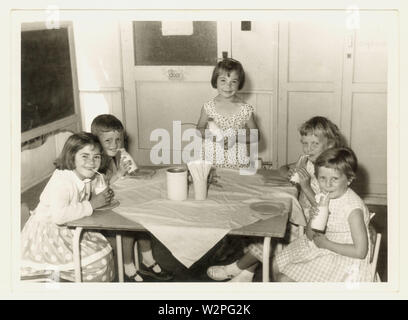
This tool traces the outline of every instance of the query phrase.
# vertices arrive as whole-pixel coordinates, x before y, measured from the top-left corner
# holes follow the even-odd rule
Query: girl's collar
[[[220,116],[224,118],[232,118],[236,116],[241,113],[243,108],[244,108],[245,104],[243,103],[241,103],[239,110],[235,113],[231,115],[227,116],[222,114],[217,111],[215,98],[213,98],[212,101],[212,105],[215,113],[216,113]]]

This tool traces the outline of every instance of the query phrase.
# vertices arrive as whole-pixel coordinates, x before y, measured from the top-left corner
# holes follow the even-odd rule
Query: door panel
[[[350,146],[355,151],[359,161],[359,169],[357,178],[355,182],[355,186],[358,191],[363,194],[386,194],[387,169],[387,159],[386,155],[387,145],[386,125],[387,113],[386,107],[387,98],[385,93],[355,93],[353,96],[351,134],[351,139]]]
[[[335,25],[328,25],[323,28],[321,23],[305,22],[292,22],[289,24],[288,37],[288,44],[289,48],[288,55],[288,77],[287,81],[290,83],[299,82],[313,83],[320,82],[333,83],[341,67],[339,64],[339,57],[342,51],[343,41],[343,29]]]
[[[274,64],[277,58],[278,22],[260,21],[251,21],[251,31],[241,31],[241,22],[235,20],[232,24],[232,46],[231,51],[233,58],[241,61],[246,73],[246,82],[243,91],[272,91],[276,88],[275,84],[277,79]]]
[[[296,21],[279,24],[279,82],[278,165],[295,162],[298,158],[301,151],[298,129],[302,123],[314,116],[320,115],[325,116],[338,125],[340,124],[341,104],[342,58],[342,48],[344,41],[344,32],[341,25],[333,23],[318,23],[311,21]]]
[[[129,136],[129,153],[142,165],[150,165],[150,149],[158,142],[149,140],[153,130],[161,128],[167,130],[172,140],[173,132],[173,121],[196,123],[199,117],[202,104],[215,95],[210,83],[213,65],[158,65],[156,60],[153,65],[135,65],[133,23],[128,21],[121,23],[122,46],[124,71],[125,105],[126,129]],[[219,58],[220,50],[230,50],[230,45],[219,42],[225,41],[226,37],[219,34],[229,34],[225,28],[231,28],[224,23],[217,23],[217,48],[216,53]],[[170,46],[171,36],[160,38]],[[193,126],[182,126],[182,131]],[[178,36],[178,41],[184,37]],[[152,44],[148,41],[146,47]],[[139,46],[144,44],[140,42]],[[207,22],[213,24],[215,22]]]

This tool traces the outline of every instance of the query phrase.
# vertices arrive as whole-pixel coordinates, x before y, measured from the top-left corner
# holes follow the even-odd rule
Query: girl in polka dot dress
[[[92,215],[94,209],[109,204],[113,196],[113,192],[109,187],[96,195],[92,193],[96,179],[94,170],[98,170],[100,165],[102,148],[97,137],[89,133],[82,132],[70,136],[66,142],[60,156],[55,163],[57,167],[41,195],[39,203],[22,230],[21,239],[21,275],[23,279],[41,276],[57,277],[61,279],[71,281],[75,280],[73,257],[73,230],[62,225],[68,222]],[[114,266],[112,249],[108,241],[99,232],[84,232],[80,243],[82,279],[86,281],[102,282],[114,280]]]
[[[369,262],[370,243],[368,237],[369,211],[361,199],[349,186],[355,177],[357,166],[357,160],[353,150],[346,148],[334,148],[327,150],[320,155],[315,162],[316,174],[321,191],[329,194],[329,216],[326,229],[324,234],[312,231],[309,237],[309,233],[291,243],[275,257],[273,268],[276,281],[317,282],[362,282],[371,281],[372,277]],[[317,214],[314,206],[310,213],[312,218]]]
[[[240,62],[232,59],[224,59],[216,65],[213,71],[211,82],[213,88],[217,89],[218,95],[203,105],[197,126],[204,140],[203,152],[202,157],[213,162],[217,167],[240,168],[249,166],[249,160],[247,148],[248,144],[259,141],[258,128],[254,118],[254,108],[235,94],[244,86],[245,80],[245,75],[244,70]]]

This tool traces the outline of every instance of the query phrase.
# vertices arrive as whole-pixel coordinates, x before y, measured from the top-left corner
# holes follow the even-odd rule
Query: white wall
[[[90,125],[94,117],[100,114],[107,113],[113,114],[123,121],[123,94],[120,41],[119,22],[108,15],[102,14],[95,15],[75,13],[61,13],[60,17],[61,21],[72,21],[74,32],[75,57],[77,65],[77,69],[80,104],[82,123],[82,129],[90,132]],[[54,169],[53,162],[58,155],[55,146],[55,137],[50,137],[39,151],[28,150],[23,153],[21,159],[21,190],[23,191],[40,182],[51,174]],[[38,15],[20,19],[23,22],[44,22],[45,18],[43,14]]]

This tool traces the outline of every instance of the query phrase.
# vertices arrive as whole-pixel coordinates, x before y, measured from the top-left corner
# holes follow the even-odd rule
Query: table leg
[[[74,231],[73,238],[73,258],[74,262],[75,278],[75,282],[81,282],[81,267],[80,246],[80,238],[83,228],[81,227],[76,227]]]
[[[139,242],[135,241],[134,246],[134,258],[135,266],[136,270],[139,270],[140,268],[139,262],[138,249],[138,243]]]
[[[119,282],[124,282],[124,271],[123,262],[122,243],[122,238],[120,234],[118,233],[117,232],[116,237],[117,254],[118,270]]]
[[[269,266],[270,260],[269,262],[270,254],[270,249],[271,237],[266,237],[264,238],[263,253],[263,282],[269,282]]]

